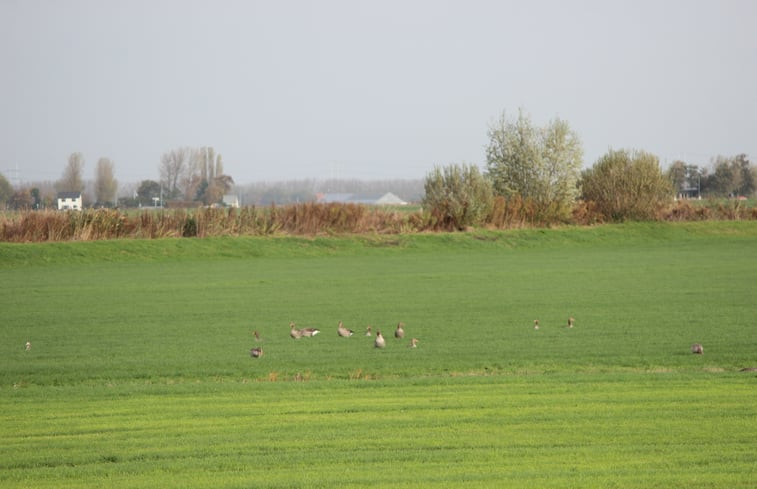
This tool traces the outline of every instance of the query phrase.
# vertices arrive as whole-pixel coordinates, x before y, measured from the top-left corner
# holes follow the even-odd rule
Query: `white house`
[[[57,200],[58,210],[82,210],[82,197],[80,192],[59,192],[57,196]]]
[[[223,205],[227,207],[238,208],[240,207],[238,195],[228,194],[224,195],[222,201]]]

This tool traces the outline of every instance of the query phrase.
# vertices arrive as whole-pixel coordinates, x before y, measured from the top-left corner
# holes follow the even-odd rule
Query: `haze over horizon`
[[[85,159],[84,178],[92,179],[98,158],[107,157],[114,161],[116,177],[122,183],[157,178],[161,155],[175,148],[211,146],[223,156],[225,171],[238,183],[302,179],[421,179],[436,165],[467,163],[484,167],[488,126],[504,111],[513,118],[521,107],[538,126],[556,117],[566,120],[583,140],[585,168],[611,148],[641,149],[656,154],[664,167],[676,158],[705,167],[716,155],[757,154],[757,1],[657,1],[539,0],[531,2],[472,0],[358,2],[346,0],[303,1],[95,0],[0,0],[0,65],[0,172],[12,181],[29,182],[59,180],[71,152],[81,152]]]

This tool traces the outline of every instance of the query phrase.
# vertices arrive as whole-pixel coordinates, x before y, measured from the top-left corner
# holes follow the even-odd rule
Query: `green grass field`
[[[748,488],[757,481],[757,373],[738,370],[757,366],[757,222],[709,222],[684,224],[646,224],[500,232],[317,238],[229,238],[0,245],[0,487],[239,488],[377,487]],[[316,337],[291,340],[288,322],[322,329]],[[363,333],[367,325],[386,333],[388,346],[378,351]],[[396,341],[391,334],[398,321],[406,323],[407,338]],[[339,320],[357,333],[351,338],[336,337]],[[252,346],[263,346],[264,356],[255,360],[247,353]],[[693,342],[704,344],[704,356],[689,353]],[[408,348],[409,337],[419,338],[418,349]],[[575,328],[565,328],[569,315],[576,318]],[[254,329],[264,337],[260,344],[253,340]]]

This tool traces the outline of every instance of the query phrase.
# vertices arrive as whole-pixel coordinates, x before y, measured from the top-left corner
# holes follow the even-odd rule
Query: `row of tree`
[[[521,109],[516,119],[510,121],[504,113],[489,129],[485,172],[480,172],[477,166],[462,164],[436,168],[426,176],[423,206],[433,214],[442,227],[459,228],[481,224],[490,214],[496,198],[512,201],[527,202],[536,220],[543,222],[565,221],[574,210],[577,199],[591,203],[596,212],[608,220],[651,219],[657,211],[677,193],[683,196],[698,197],[705,191],[714,196],[753,195],[757,181],[757,172],[745,155],[716,159],[714,172],[710,175],[697,167],[676,161],[665,174],[656,156],[643,151],[610,150],[590,168],[581,171],[582,145],[578,136],[564,120],[556,119],[541,127],[535,126]]]
[[[687,197],[699,197],[703,195],[726,197],[751,196],[757,189],[757,168],[752,165],[745,154],[740,154],[733,157],[718,156],[713,163],[711,172],[706,168],[701,168],[696,165],[691,165],[679,160],[673,162],[667,173],[679,195]]]
[[[212,147],[193,148],[183,147],[164,154],[159,165],[160,181],[142,180],[132,195],[117,197],[118,182],[115,178],[115,164],[108,158],[100,158],[97,162],[92,190],[94,194],[94,200],[89,203],[97,207],[111,207],[119,203],[126,206],[153,205],[157,200],[181,200],[201,203],[207,205],[220,202],[224,194],[230,191],[234,183],[232,177],[224,173],[222,158]],[[15,190],[4,176],[0,174],[0,202],[12,208],[38,208],[54,205],[55,196],[42,190],[42,185],[31,186]],[[83,178],[85,162],[82,153],[77,152],[70,155],[61,177],[53,185],[54,192],[73,192],[84,193],[88,183]]]
[[[555,119],[541,127],[534,125],[522,109],[513,121],[504,114],[489,127],[485,170],[482,174],[476,166],[458,165],[435,169],[422,181],[385,181],[369,185],[364,182],[329,181],[325,182],[304,181],[250,184],[236,189],[245,202],[260,204],[313,201],[319,192],[362,192],[370,188],[397,193],[406,200],[422,199],[424,206],[463,224],[476,221],[495,197],[527,200],[546,221],[558,219],[569,214],[578,198],[606,206],[613,219],[643,216],[648,210],[630,209],[631,205],[649,207],[676,194],[683,197],[715,197],[752,196],[757,188],[757,170],[744,154],[728,158],[720,156],[713,161],[712,170],[676,160],[663,175],[656,156],[640,151],[610,151],[590,168],[582,172],[583,151],[580,139],[565,120]],[[92,189],[95,206],[136,206],[168,201],[209,205],[220,202],[224,194],[231,191],[235,181],[224,172],[222,157],[211,147],[181,147],[162,154],[159,165],[160,181],[144,180],[126,197],[117,197],[118,183],[114,176],[114,163],[108,158],[98,159]],[[54,203],[54,196],[42,191],[40,186],[16,189],[0,174],[0,203],[13,208],[36,208]],[[55,192],[84,192],[87,182],[83,180],[84,159],[82,153],[73,153],[69,158],[61,179],[54,183]]]

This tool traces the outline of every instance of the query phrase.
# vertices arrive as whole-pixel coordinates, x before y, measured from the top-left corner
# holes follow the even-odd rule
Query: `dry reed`
[[[13,242],[77,241],[127,238],[146,239],[185,237],[296,235],[368,234],[393,234],[451,230],[448,224],[432,212],[419,210],[400,210],[355,204],[327,203],[303,203],[284,206],[229,208],[184,208],[131,211],[104,209],[76,211],[27,211],[0,212],[0,241]],[[603,222],[603,216],[592,202],[579,201],[573,207],[571,216],[567,219],[539,212],[533,202],[527,199],[512,199],[496,198],[486,225],[491,228],[500,229],[547,226],[566,223],[578,225],[591,225]],[[657,219],[663,221],[742,220],[757,220],[757,207],[750,207],[743,202],[734,200],[698,202],[680,201],[658,208]]]

